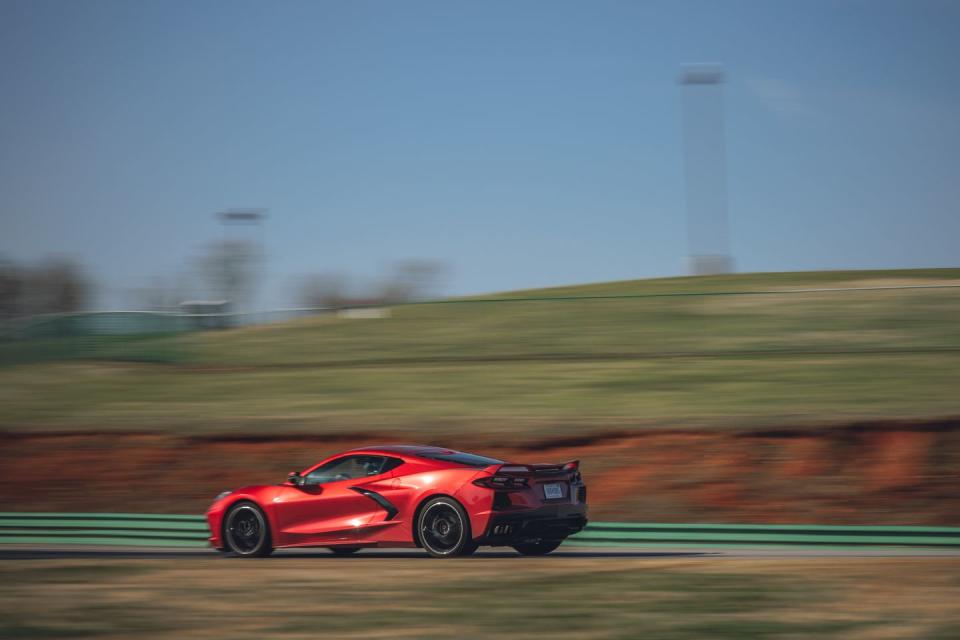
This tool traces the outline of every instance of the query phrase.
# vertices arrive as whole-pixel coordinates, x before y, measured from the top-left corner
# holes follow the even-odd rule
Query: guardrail
[[[946,527],[894,526],[765,525],[719,524],[673,524],[596,522],[589,525],[584,531],[569,538],[568,544],[596,546],[693,546],[706,547],[743,545],[838,546],[893,546],[960,547],[960,528]],[[0,513],[0,543],[44,545],[113,545],[190,547],[201,548],[207,545],[208,530],[204,516],[181,515],[91,513]]]
[[[186,547],[205,547],[209,533],[204,516],[180,515],[94,513],[0,513],[0,543],[18,544],[69,545],[81,544]]]
[[[960,547],[960,528],[909,526],[862,526],[734,524],[666,524],[597,522],[589,524],[585,530],[568,539],[573,544],[616,546],[731,546],[735,545],[866,546],[917,546]]]

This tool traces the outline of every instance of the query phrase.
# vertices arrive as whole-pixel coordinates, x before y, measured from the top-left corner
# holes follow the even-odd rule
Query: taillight
[[[528,479],[524,477],[500,475],[495,475],[474,480],[472,484],[490,489],[501,490],[518,490],[525,489],[528,485]]]

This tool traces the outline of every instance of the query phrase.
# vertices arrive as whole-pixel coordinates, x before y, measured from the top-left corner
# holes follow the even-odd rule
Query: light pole
[[[266,265],[267,259],[265,237],[265,222],[268,212],[267,208],[235,208],[222,211],[216,214],[224,228],[225,236],[227,228],[234,227],[251,227],[255,226],[259,228],[258,240],[259,252],[257,258],[260,267],[259,280],[265,283],[267,270]],[[252,295],[254,300],[251,306],[255,309],[259,307],[261,311],[265,314],[264,302],[258,294],[257,288],[254,284]]]
[[[693,276],[733,272],[733,261],[729,251],[729,236],[727,216],[726,160],[724,128],[723,85],[726,77],[720,64],[683,65],[679,81],[682,90],[685,186],[688,244],[688,270]]]

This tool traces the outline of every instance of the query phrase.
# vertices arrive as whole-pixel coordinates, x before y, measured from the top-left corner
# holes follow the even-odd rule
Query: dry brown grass
[[[491,556],[439,562],[423,558],[337,558],[320,555],[251,561],[206,558],[162,560],[14,560],[1,564],[0,607],[2,637],[183,638],[469,638],[507,635],[511,638],[794,638],[798,637],[857,638],[955,637],[960,627],[960,558],[840,558],[752,559],[681,557],[562,557],[535,559]]]

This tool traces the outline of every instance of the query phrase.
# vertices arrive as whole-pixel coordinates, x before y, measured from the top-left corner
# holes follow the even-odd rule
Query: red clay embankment
[[[515,461],[558,461],[579,458],[590,490],[591,517],[596,520],[858,524],[960,525],[960,418],[930,422],[864,423],[811,428],[739,431],[661,430],[502,444],[485,443],[481,437],[453,437],[439,444],[477,451]],[[215,494],[243,484],[280,482],[288,471],[303,468],[330,453],[362,445],[397,441],[396,437],[329,438],[298,435],[278,436],[180,437],[162,434],[114,433],[4,434],[0,435],[0,511],[88,511],[201,513]]]

